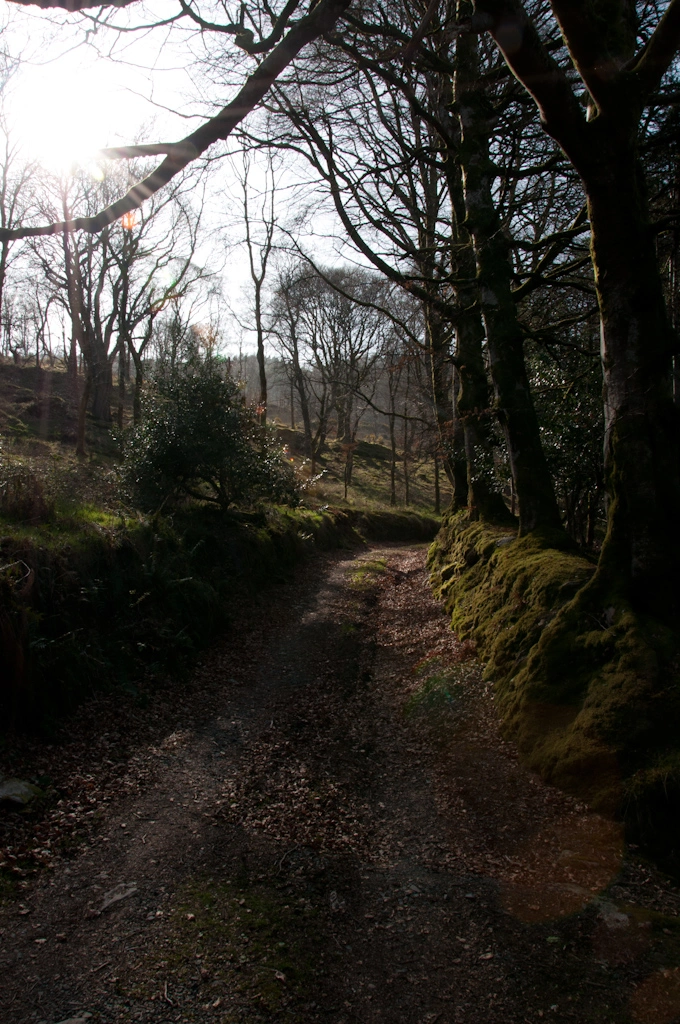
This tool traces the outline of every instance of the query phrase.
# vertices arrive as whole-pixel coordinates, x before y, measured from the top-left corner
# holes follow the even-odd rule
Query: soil
[[[101,697],[80,710],[51,746],[18,739],[5,751],[12,775],[38,780],[47,796],[21,813],[3,812],[2,856],[6,881],[0,909],[0,1013],[4,1024],[70,1022],[259,1022],[351,1024],[512,1024],[529,1021],[667,1024],[680,1020],[680,894],[674,885],[624,844],[619,828],[531,776],[499,733],[491,686],[484,682],[473,649],[457,640],[428,588],[424,547],[389,546],[317,557],[245,607],[190,679]]]

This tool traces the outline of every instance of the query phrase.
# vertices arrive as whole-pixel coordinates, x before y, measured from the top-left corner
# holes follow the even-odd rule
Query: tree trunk
[[[458,36],[454,95],[461,128],[460,160],[463,173],[467,224],[474,241],[480,302],[486,331],[491,373],[495,389],[497,414],[505,434],[512,473],[519,502],[519,535],[538,529],[562,529],[551,477],[542,447],[538,421],[532,399],[523,353],[523,335],[518,322],[511,286],[511,268],[508,243],[494,203],[492,188],[494,171],[489,152],[489,131],[495,114],[479,82],[479,43],[476,35],[469,33]]]
[[[433,458],[434,466],[434,482],[435,502],[434,511],[437,516],[441,513],[441,501],[440,482],[439,459],[438,453],[436,451]]]
[[[77,337],[77,333],[75,329],[72,329],[71,339],[68,357],[67,368],[68,375],[72,383],[77,387],[78,367],[78,358]]]
[[[502,522],[511,519],[501,495],[495,487],[494,454],[491,427],[491,414],[489,389],[483,353],[484,326],[479,312],[474,309],[461,315],[458,321],[456,355],[459,387],[456,404],[458,418],[463,426],[468,488],[467,503],[470,519]],[[469,310],[471,303],[462,301],[461,307]]]
[[[86,453],[86,415],[91,387],[91,383],[89,371],[86,371],[84,385],[79,399],[78,408],[78,421],[77,434],[76,455],[80,458],[84,458]]]
[[[142,404],[142,395],[144,380],[144,371],[143,360],[141,356],[135,349],[131,348],[131,353],[135,368],[135,377],[133,395],[133,425],[136,427],[141,424],[143,415]]]
[[[611,143],[600,164],[602,172],[585,181],[592,232],[592,251],[602,326],[602,351],[605,407],[605,478],[608,496],[608,526],[600,560],[600,568],[623,580],[632,601],[638,608],[667,618],[677,605],[677,579],[680,566],[678,527],[680,520],[680,413],[673,400],[673,356],[678,344],[667,315],[645,195],[642,172],[632,144],[624,148]]]
[[[90,359],[88,369],[92,399],[91,411],[94,419],[106,423],[111,422],[111,405],[113,389],[112,368],[111,364],[106,353],[101,352],[93,345],[90,351]]]
[[[456,473],[452,395],[452,366],[449,335],[436,312],[426,308],[425,312],[433,409],[444,470],[453,486]]]
[[[126,371],[125,346],[124,341],[120,338],[118,349],[118,394],[117,421],[118,429],[122,431],[124,424],[124,410],[126,391]]]
[[[405,403],[404,408],[403,450],[403,466],[404,488],[405,493],[404,502],[407,507],[410,503],[410,486],[409,475],[408,452],[409,437],[408,436],[408,407]],[[408,381],[407,383],[407,391],[408,389]]]
[[[262,320],[261,295],[261,280],[257,280],[255,290],[255,311],[257,338],[257,358],[259,381],[259,397],[257,409],[258,422],[262,425],[266,424],[268,397],[264,344],[264,332]]]
[[[453,379],[452,428],[448,452],[448,461],[452,468],[452,475],[450,479],[453,488],[452,509],[457,510],[462,510],[468,507],[468,478],[467,459],[465,447],[465,432],[460,418],[458,414],[457,401],[460,390],[460,381],[458,371],[454,368]]]
[[[394,395],[390,394],[389,425],[391,458],[390,467],[390,505],[396,505],[396,465],[397,457],[396,440]]]

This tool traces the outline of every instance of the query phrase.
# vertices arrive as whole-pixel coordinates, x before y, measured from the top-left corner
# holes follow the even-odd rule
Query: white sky
[[[72,17],[5,5],[3,36],[4,49],[14,57],[21,56],[21,65],[6,88],[6,106],[14,137],[20,139],[26,154],[54,172],[64,173],[74,161],[94,170],[97,151],[103,147],[135,141],[143,131],[147,140],[175,140],[188,133],[213,106],[227,102],[234,90],[225,82],[210,83],[210,74],[199,67],[200,42],[195,34],[176,29],[117,35],[98,31],[93,46],[84,44],[84,25]],[[210,177],[208,222],[220,235],[204,245],[199,255],[203,262],[224,264],[224,292],[229,304],[237,310],[241,321],[248,318],[250,283],[246,250],[235,245],[243,238],[239,184],[226,159]],[[332,219],[323,218],[315,224],[320,235],[303,239],[321,262],[337,262],[337,245],[322,236],[333,232]],[[131,11],[116,11],[113,16],[119,24],[139,22],[146,8],[136,3]],[[279,197],[279,218],[284,221],[289,193],[284,186]],[[262,178],[255,166],[250,178],[256,190]],[[230,350],[238,347],[237,328],[227,328],[233,339]],[[245,333],[243,347],[250,350],[255,340]],[[243,71],[236,71],[234,82],[243,81]],[[167,17],[168,4],[157,5]]]

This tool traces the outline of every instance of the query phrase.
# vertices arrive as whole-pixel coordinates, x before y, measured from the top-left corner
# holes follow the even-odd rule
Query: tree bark
[[[673,400],[673,357],[678,345],[666,311],[641,169],[632,142],[624,147],[612,142],[603,152],[598,173],[586,175],[585,180],[592,231],[592,252],[601,318],[605,421],[605,478],[609,502],[607,532],[601,555],[601,567],[625,577],[629,589],[643,608],[667,615],[670,603],[677,607],[677,574],[680,569],[678,526],[680,519],[680,413]]]
[[[94,419],[106,423],[111,422],[111,405],[113,389],[112,366],[107,353],[103,352],[98,344],[92,344],[90,348],[88,363],[88,373],[92,398],[92,414]]]
[[[571,4],[556,0],[552,4],[573,62],[590,96],[588,120],[566,75],[551,58],[537,30],[518,0],[478,0],[475,7],[487,17],[488,27],[511,70],[535,100],[545,131],[556,140],[581,177],[586,192],[591,228],[591,247],[600,312],[605,409],[605,475],[608,497],[608,527],[593,587],[624,596],[636,610],[653,614],[675,626],[678,606],[680,491],[680,417],[672,395],[672,362],[678,346],[665,306],[638,146],[639,126],[645,106],[680,48],[680,0],[672,0],[642,49],[636,54],[636,27],[631,5],[612,3],[605,13],[599,4]]]
[[[86,453],[86,420],[87,406],[89,398],[91,385],[89,372],[86,368],[85,379],[82,391],[79,397],[78,408],[78,423],[77,432],[76,455],[80,458],[84,458]]]
[[[455,511],[467,508],[469,495],[467,459],[465,448],[465,431],[458,412],[457,403],[460,390],[460,375],[455,367],[453,376],[452,429],[448,449],[448,460],[452,468],[452,474],[451,481],[453,489],[452,507]]]
[[[463,173],[467,225],[474,241],[480,304],[485,326],[498,417],[505,434],[512,473],[519,504],[519,535],[538,529],[563,529],[548,467],[542,447],[538,421],[533,403],[523,352],[523,334],[519,325],[511,285],[511,268],[508,243],[493,198],[492,187],[494,172],[489,152],[489,134],[494,115],[488,98],[480,86],[479,42],[476,35],[469,33],[460,35],[457,43],[454,97],[461,128],[460,160]],[[471,14],[471,4],[464,2],[459,5],[459,15],[464,16]]]

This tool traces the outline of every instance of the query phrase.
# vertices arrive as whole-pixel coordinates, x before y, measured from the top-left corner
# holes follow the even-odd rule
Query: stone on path
[[[0,780],[0,803],[9,803],[24,807],[37,797],[40,797],[44,795],[40,788],[24,780],[11,778]]]

